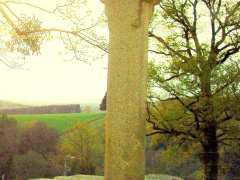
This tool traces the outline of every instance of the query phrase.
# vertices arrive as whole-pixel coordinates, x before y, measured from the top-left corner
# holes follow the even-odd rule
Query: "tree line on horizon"
[[[56,105],[38,106],[32,106],[15,108],[1,109],[0,110],[0,114],[49,114],[66,113],[79,113],[83,110],[81,110],[81,106],[78,104],[68,104],[66,105]]]

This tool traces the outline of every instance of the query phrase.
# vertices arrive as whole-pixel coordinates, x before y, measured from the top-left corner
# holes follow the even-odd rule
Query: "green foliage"
[[[162,174],[172,174],[181,177],[187,177],[191,176],[192,172],[198,171],[202,171],[200,162],[198,158],[195,154],[196,154],[192,148],[198,148],[200,147],[195,147],[187,148],[175,146],[174,145],[172,146],[167,148],[163,150],[159,153],[158,159],[158,163],[157,167],[159,172]]]
[[[32,178],[45,177],[47,176],[49,171],[48,162],[44,159],[42,155],[41,155],[36,152],[32,151],[29,151],[25,154],[16,155],[13,160],[13,169],[11,169],[15,172],[16,178],[17,179],[27,179]]]
[[[103,170],[103,147],[104,149],[103,141],[104,143],[103,135],[103,131],[99,131],[99,129],[93,128],[90,126],[84,123],[78,123],[70,129],[66,131],[62,138],[62,139],[59,146],[60,155],[60,159],[63,159],[68,158],[69,163],[71,168],[71,172],[75,174],[94,174],[101,169],[102,172]]]

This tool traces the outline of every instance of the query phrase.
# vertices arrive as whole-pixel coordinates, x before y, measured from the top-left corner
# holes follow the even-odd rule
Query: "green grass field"
[[[59,133],[63,133],[65,130],[70,128],[75,124],[78,122],[82,122],[102,124],[105,114],[104,112],[98,112],[96,113],[76,113],[56,114],[43,114],[31,115],[33,114],[27,115],[11,115],[18,123],[19,121],[19,126],[23,126],[27,124],[25,123],[30,123],[36,121],[44,122],[50,127],[56,129]]]

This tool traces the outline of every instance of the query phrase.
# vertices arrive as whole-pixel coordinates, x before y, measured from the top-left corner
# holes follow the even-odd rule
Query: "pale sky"
[[[62,46],[59,41],[53,41],[44,45],[41,55],[27,58],[26,64],[20,69],[11,69],[0,63],[0,79],[1,85],[0,96],[0,100],[7,100],[20,103],[29,104],[52,104],[75,103],[99,103],[103,97],[107,86],[107,72],[106,68],[107,62],[107,56],[97,58],[91,65],[76,60],[66,61],[66,55],[64,56],[59,53],[63,51]],[[48,21],[44,21],[47,26],[52,26],[52,27],[65,25],[60,21],[62,20],[52,18],[48,15],[33,11],[44,20],[46,17]],[[90,10],[94,10],[95,16],[103,12],[103,7],[99,0],[91,0],[88,7]],[[55,4],[55,0],[43,0],[39,1],[33,0],[31,1],[37,3],[43,7],[52,8]],[[20,12],[24,10],[24,13],[33,12],[28,7],[13,7]],[[94,52],[90,51],[88,56],[91,56]]]

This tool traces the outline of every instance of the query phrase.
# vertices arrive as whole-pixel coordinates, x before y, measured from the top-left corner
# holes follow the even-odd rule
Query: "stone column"
[[[146,116],[145,111],[146,100],[147,60],[148,38],[148,29],[149,23],[153,10],[154,3],[150,0],[105,0],[106,13],[108,18],[108,23],[110,32],[109,53],[108,78],[107,99],[107,113],[105,121],[105,144],[105,180],[143,180],[145,172],[144,143],[145,131],[145,122]]]

